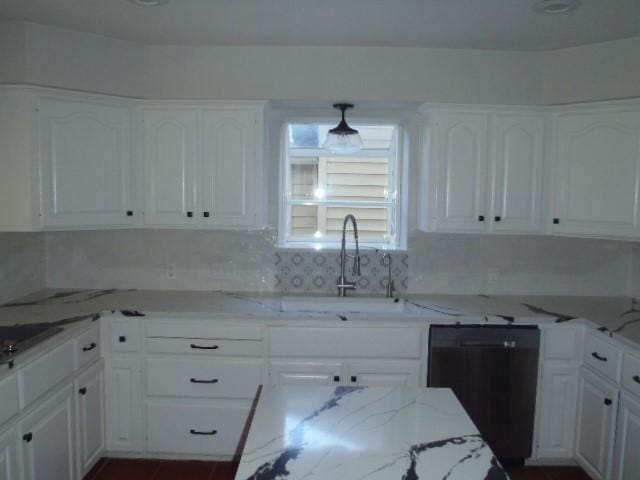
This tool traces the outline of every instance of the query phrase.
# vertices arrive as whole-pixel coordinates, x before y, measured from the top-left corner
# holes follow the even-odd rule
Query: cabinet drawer
[[[21,394],[21,407],[23,408],[31,403],[35,400],[42,394],[70,375],[74,372],[74,363],[75,349],[74,342],[69,341],[39,358],[18,372],[19,390]]]
[[[623,358],[622,371],[622,386],[632,393],[640,397],[640,358],[630,355],[625,353]]]
[[[109,318],[106,320],[107,324],[108,338],[106,339],[107,345],[111,352],[124,353],[134,353],[141,350],[142,344],[141,324],[137,318]]]
[[[88,365],[99,358],[101,353],[100,342],[100,330],[98,325],[85,332],[75,339],[76,347],[77,368],[81,369]]]
[[[0,425],[18,413],[19,409],[18,396],[18,386],[17,377],[14,375],[0,381]]]
[[[262,356],[262,342],[253,340],[220,340],[204,339],[182,338],[160,338],[155,337],[146,339],[147,347],[147,352],[152,353],[185,354],[196,355],[219,356],[231,355],[238,356]]]
[[[601,339],[590,333],[585,337],[584,363],[588,366],[604,375],[615,382],[619,381],[619,373],[622,353],[617,347],[608,342]]]
[[[242,340],[262,340],[262,331],[261,327],[253,325],[241,326],[221,324],[210,320],[179,320],[175,321],[159,320],[151,318],[146,322],[146,337],[180,338],[217,339]]]
[[[317,328],[277,327],[270,330],[270,355],[278,356],[327,357],[342,358],[365,357],[386,358],[419,358],[422,339],[421,330],[412,328]]]
[[[262,382],[262,362],[258,360],[194,359],[167,359],[153,358],[147,360],[147,395],[156,396],[195,397],[214,398],[253,398],[258,387]]]
[[[204,405],[163,405],[151,403],[147,405],[147,451],[152,452],[176,454],[221,455],[229,456],[234,454],[240,439],[249,411],[249,407],[224,407]]]

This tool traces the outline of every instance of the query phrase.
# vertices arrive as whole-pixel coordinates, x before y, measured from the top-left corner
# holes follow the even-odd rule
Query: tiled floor
[[[211,462],[123,459],[102,459],[86,477],[85,480],[233,480],[238,464],[231,462]],[[507,469],[512,480],[591,480],[580,468],[573,467],[511,467]]]

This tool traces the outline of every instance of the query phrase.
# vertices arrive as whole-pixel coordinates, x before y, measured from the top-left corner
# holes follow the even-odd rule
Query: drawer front
[[[249,407],[224,407],[199,405],[199,406],[164,405],[149,403],[147,407],[147,452],[178,454],[213,455],[221,455],[230,456],[234,454],[240,439],[249,411]]]
[[[73,373],[74,369],[75,345],[73,341],[69,341],[39,358],[18,372],[19,387],[21,394],[21,408],[30,404],[45,392]]]
[[[138,318],[106,318],[108,335],[107,344],[111,352],[122,353],[134,353],[140,351],[142,346],[142,340],[141,325]]]
[[[153,358],[147,360],[147,395],[157,396],[193,397],[214,398],[253,398],[258,387],[262,382],[262,362],[258,360],[194,359],[167,359]]]
[[[101,353],[100,342],[100,329],[97,325],[86,332],[85,332],[76,338],[76,355],[78,362],[78,369],[81,369],[90,364],[99,358]]]
[[[18,384],[17,377],[14,375],[0,381],[0,425],[1,425],[19,412],[18,391]]]
[[[219,339],[242,340],[262,340],[262,328],[258,326],[253,325],[242,326],[221,324],[210,320],[195,321],[191,320],[181,320],[171,321],[148,318],[146,324],[146,337],[182,338]]]
[[[630,392],[640,397],[640,358],[625,353],[623,358],[622,375],[622,386]]]
[[[330,357],[339,358],[368,357],[383,358],[420,358],[422,338],[421,329],[409,328],[315,328],[275,327],[270,330],[270,354],[274,356]]]
[[[186,354],[191,355],[223,356],[227,355],[238,356],[262,356],[263,351],[262,342],[253,340],[218,340],[186,338],[161,338],[153,337],[146,340],[148,353]]]
[[[592,334],[587,334],[585,339],[584,362],[588,366],[604,375],[615,382],[619,381],[619,374],[621,363],[622,352],[615,346],[599,338]]]

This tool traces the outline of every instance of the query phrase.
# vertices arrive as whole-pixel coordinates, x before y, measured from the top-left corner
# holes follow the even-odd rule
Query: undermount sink
[[[281,312],[299,312],[368,313],[382,314],[389,313],[400,313],[404,311],[405,303],[403,299],[360,297],[285,297],[281,299]]]

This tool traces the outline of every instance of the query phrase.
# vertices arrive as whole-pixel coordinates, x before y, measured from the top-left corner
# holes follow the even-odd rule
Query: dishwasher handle
[[[491,342],[470,340],[460,341],[460,347],[467,348],[498,348],[513,349],[517,347],[517,342],[514,340],[497,341]]]

